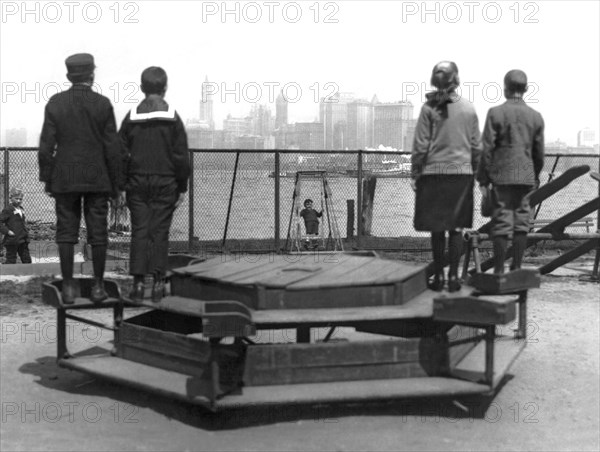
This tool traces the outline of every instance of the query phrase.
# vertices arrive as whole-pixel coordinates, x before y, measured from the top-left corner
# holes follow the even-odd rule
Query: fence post
[[[4,156],[4,185],[3,189],[4,195],[4,202],[7,203],[9,198],[9,185],[10,187],[9,176],[10,173],[9,168],[9,149],[5,147]],[[3,205],[2,208],[4,207]]]
[[[593,268],[592,271],[591,280],[596,282],[600,282],[600,276],[599,272],[600,262],[600,240],[597,245]],[[597,220],[596,227],[597,231],[600,230],[600,208],[597,213]],[[598,181],[598,195],[600,198],[600,181]],[[598,160],[598,172],[600,175],[600,157]]]
[[[274,170],[275,190],[274,196],[275,212],[275,220],[274,228],[275,226],[274,248],[276,253],[280,253],[280,153],[275,151],[275,166]]]
[[[189,151],[190,171],[188,191],[188,253],[192,254],[193,250],[194,230],[194,171],[194,151]]]
[[[362,152],[363,151],[359,150],[357,156],[357,207],[356,205],[357,210],[361,208],[362,204],[362,189],[363,169]],[[361,213],[357,212],[356,219],[357,217],[357,237],[356,244],[357,248],[361,249],[361,242],[363,231],[363,227],[361,219]]]
[[[223,237],[222,241],[221,250],[224,253],[227,235],[229,222],[235,187],[235,183],[236,181],[240,154],[239,150],[236,154],[236,158],[234,168],[234,172],[232,177],[232,181],[229,200],[227,213],[226,220]]]

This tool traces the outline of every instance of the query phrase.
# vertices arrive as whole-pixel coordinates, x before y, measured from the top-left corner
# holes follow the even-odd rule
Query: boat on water
[[[368,166],[363,169],[363,176],[366,177],[397,178],[411,178],[411,163],[398,163],[394,160],[388,161],[384,161],[375,166]],[[314,171],[326,171],[328,177],[333,178],[341,177],[350,178],[356,178],[358,174],[358,170],[354,168],[350,169],[337,169],[333,170],[323,169],[317,169]],[[279,178],[295,178],[297,170],[281,170],[279,174]],[[275,171],[271,171],[269,174],[270,179],[275,177]]]
[[[396,164],[390,165],[381,169],[373,170],[367,170],[367,173],[372,176],[379,177],[411,178],[411,163],[402,163],[400,164]]]
[[[363,169],[363,175],[370,177],[395,178],[411,178],[411,163],[398,163],[395,161],[383,161],[382,164],[374,167],[368,167]],[[347,174],[351,177],[357,177],[358,170],[352,169],[347,171]]]
[[[313,171],[326,171],[328,177],[332,178],[343,177],[350,177],[346,172],[338,171],[330,171],[322,169],[317,169]],[[295,178],[297,171],[295,170],[283,170],[279,172],[279,178]],[[271,171],[268,176],[271,178],[275,178],[275,171]]]

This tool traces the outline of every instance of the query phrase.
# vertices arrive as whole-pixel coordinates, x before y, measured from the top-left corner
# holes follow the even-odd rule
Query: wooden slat
[[[308,285],[318,288],[331,287],[354,286],[359,285],[371,284],[376,275],[381,271],[387,267],[389,263],[381,259],[371,258],[363,263],[357,262],[357,266],[353,268],[347,269],[340,268],[338,272],[321,274],[319,278],[314,278],[310,280],[306,280],[299,283],[288,286],[288,290],[300,290],[304,288]]]
[[[209,398],[209,390],[196,378],[107,355],[93,357],[59,360],[60,366],[133,387],[166,397],[204,406],[213,410],[263,405],[306,403],[389,400],[395,398],[435,396],[454,396],[489,392],[489,386],[452,378],[436,377],[357,381],[286,385],[245,387],[241,394],[229,394],[212,404]]]
[[[358,364],[343,366],[316,366],[308,368],[294,368],[260,369],[250,372],[246,369],[244,376],[244,387],[271,385],[328,382],[339,382],[353,380],[376,380],[415,377],[428,377],[427,373],[418,361],[413,362],[388,363],[365,365]]]
[[[83,372],[95,376],[164,396],[195,403],[205,406],[210,406],[210,388],[203,379],[127,360],[117,357],[104,355],[60,360],[59,366]]]
[[[207,313],[223,313],[227,312],[232,313],[238,313],[250,317],[250,310],[243,304],[234,300],[204,300],[174,295],[170,295],[162,298],[159,302],[153,302],[149,300],[145,300],[140,303],[131,302],[132,305],[137,306],[194,316],[201,317]]]
[[[254,284],[258,281],[265,275],[267,276],[279,270],[295,266],[312,266],[314,259],[310,259],[309,255],[301,256],[276,255],[273,262],[268,262],[265,258],[265,262],[258,261],[252,266],[240,268],[240,271],[221,276],[220,280],[229,283],[234,282],[241,285]]]
[[[487,294],[505,294],[535,288],[539,288],[541,283],[539,271],[530,269],[520,269],[501,274],[481,273],[474,273],[469,280],[469,284],[481,292]]]
[[[249,262],[243,259],[236,262],[235,259],[224,262],[222,262],[220,258],[216,258],[197,265],[203,268],[193,268],[198,266],[185,267],[185,273],[191,276],[209,280],[219,280],[226,277],[240,272],[250,268],[258,267],[260,264],[256,262]]]
[[[314,288],[303,290],[289,290],[285,288],[278,290],[270,289],[265,291],[264,301],[258,304],[260,309],[305,309],[303,310],[330,308],[372,307],[401,304],[401,300],[397,300],[395,287],[391,285],[381,286],[362,285],[364,286],[350,286]]]
[[[339,263],[330,265],[322,271],[310,278],[305,279],[301,282],[290,284],[286,287],[290,290],[302,290],[307,288],[338,287],[346,287],[350,278],[346,279],[338,277],[346,275],[355,270],[367,268],[370,263],[374,262],[378,258],[362,257],[358,257],[352,256],[352,258]],[[337,281],[334,283],[331,281]]]
[[[117,352],[121,354],[122,346],[131,346],[145,349],[152,352],[183,358],[194,361],[205,363],[209,361],[211,354],[211,348],[209,342],[187,337],[186,335],[167,331],[162,331],[154,328],[130,324],[124,321],[121,326],[120,342],[117,344]]]
[[[347,265],[348,262],[358,262],[362,260],[371,258],[363,258],[347,254],[341,254],[336,256],[337,262],[327,260],[326,256],[321,258],[317,257],[316,263],[314,256],[307,256],[307,259],[294,265],[285,267],[280,270],[274,270],[267,274],[263,275],[255,280],[255,283],[267,287],[282,288],[303,280],[312,280],[340,269],[343,266]],[[300,271],[295,273],[288,270],[295,267],[308,269],[312,268],[318,270],[313,272],[305,271]]]
[[[383,284],[397,281],[398,279],[403,280],[413,277],[415,275],[422,273],[427,267],[427,265],[412,265],[399,262],[394,262],[394,266],[390,267],[390,271],[385,273],[381,275],[373,281],[373,284]]]
[[[213,258],[201,263],[186,267],[175,269],[173,273],[182,274],[208,279],[223,279],[232,277],[239,273],[255,271],[257,268],[261,273],[265,267],[283,268],[289,265],[311,260],[309,255],[302,256],[272,255],[261,255],[257,261],[234,257],[227,256],[225,262],[222,257]],[[268,261],[273,260],[273,262]]]
[[[228,282],[242,285],[253,284],[258,280],[260,280],[263,275],[269,274],[274,270],[286,268],[294,265],[298,265],[300,262],[292,262],[282,263],[280,259],[276,259],[275,261],[271,262],[262,263],[253,267],[228,276],[223,279]],[[300,261],[303,262],[304,259]]]
[[[413,362],[418,360],[419,354],[420,338],[402,339],[393,339],[362,341],[325,342],[313,344],[269,344],[247,347],[246,365],[259,369],[298,368],[323,367],[332,366],[386,363]]]
[[[431,317],[433,312],[433,298],[440,293],[427,290],[402,305],[379,306],[373,307],[304,309],[289,309],[257,310],[252,313],[252,318],[257,327],[262,327],[274,325],[333,325],[338,324],[351,325],[359,322],[379,320],[405,319]]]
[[[437,296],[433,302],[433,319],[437,321],[453,322],[471,325],[489,325],[506,324],[514,320],[516,316],[516,296],[487,296],[483,297],[467,296]]]

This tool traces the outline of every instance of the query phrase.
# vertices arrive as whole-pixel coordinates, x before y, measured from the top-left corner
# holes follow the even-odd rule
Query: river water
[[[274,203],[275,181],[264,168],[250,171],[240,171],[235,182],[227,235],[227,239],[274,238]],[[194,222],[193,235],[202,240],[220,240],[224,234],[232,182],[233,171],[229,169],[205,171],[197,167],[194,172]],[[427,234],[414,231],[412,223],[414,210],[414,194],[410,186],[410,180],[403,178],[379,178],[376,185],[372,229],[372,235],[381,237],[422,236]],[[25,192],[24,205],[28,220],[54,221],[54,201],[43,193],[43,186],[38,180],[37,162],[31,158],[37,158],[37,152],[11,152],[10,169],[10,184],[23,186]],[[598,184],[588,175],[584,175],[543,203],[537,219],[555,219],[598,195]],[[342,236],[346,236],[347,200],[356,200],[357,180],[350,178],[330,178],[329,182],[338,227]],[[286,238],[292,207],[294,178],[281,178],[280,191],[280,235]],[[189,195],[180,208],[176,211],[171,232],[171,240],[188,240]],[[303,183],[300,194],[301,199],[313,198],[315,208],[320,210],[322,205],[322,190],[319,181],[308,181]],[[475,190],[474,228],[488,221],[479,215],[479,190]],[[597,172],[597,158],[571,160],[572,165],[586,163]],[[324,234],[328,233],[327,218],[321,219]],[[542,184],[548,180],[548,172],[543,172],[541,176]],[[551,168],[551,162],[547,162],[546,168]]]

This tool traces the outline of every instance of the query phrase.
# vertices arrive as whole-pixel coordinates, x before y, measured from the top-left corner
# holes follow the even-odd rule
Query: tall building
[[[188,137],[188,146],[192,149],[215,149],[215,131],[208,128],[206,123],[195,120],[188,120],[185,125],[185,129]]]
[[[368,147],[373,147],[373,107],[372,103],[365,100],[357,100],[347,104],[347,136],[346,143],[348,149],[353,150],[364,149]]]
[[[202,84],[202,97],[200,103],[200,122],[207,124],[210,130],[214,130],[215,127],[213,113],[213,98],[214,94],[208,89],[209,85],[208,77],[206,75],[205,80]]]
[[[260,150],[264,149],[265,140],[263,136],[249,135],[242,136],[236,137],[236,147],[239,149],[249,149]]]
[[[409,126],[410,122],[413,118],[413,107],[412,103],[405,101],[391,103],[378,103],[373,106],[374,125],[373,140],[374,147],[381,145],[394,148],[398,150],[404,150],[408,143],[407,137],[409,133]]]
[[[279,130],[285,127],[288,123],[288,101],[283,94],[282,90],[278,96],[276,100],[276,109],[275,126],[275,130]]]
[[[253,104],[250,115],[253,121],[253,134],[258,136],[267,137],[273,133],[273,129],[274,125],[272,116],[271,111],[269,107],[264,105],[259,105]]]
[[[294,124],[294,131],[291,135],[290,144],[297,146],[297,149],[302,150],[321,150],[323,143],[323,124],[316,122],[312,123],[304,122]]]
[[[578,132],[577,137],[577,147],[592,147],[597,143],[595,130],[586,127]]]
[[[408,120],[406,136],[404,138],[404,142],[402,150],[406,152],[412,152],[412,148],[413,144],[417,120],[415,119],[410,119]]]
[[[245,135],[253,135],[253,118],[249,116],[242,118],[235,118],[228,114],[227,118],[223,122],[223,131],[226,132],[234,137]]]
[[[355,101],[353,93],[337,93],[328,99],[322,98],[320,104],[320,121],[323,125],[324,133],[324,140],[323,145],[325,150],[343,150],[348,148],[347,136],[348,114],[348,103]]]

